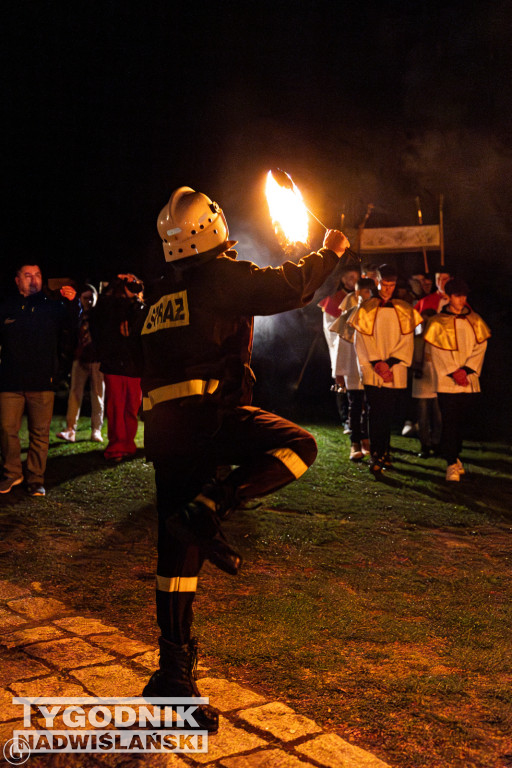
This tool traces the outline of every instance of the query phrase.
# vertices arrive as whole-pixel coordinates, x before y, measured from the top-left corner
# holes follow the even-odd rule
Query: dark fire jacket
[[[157,282],[148,298],[148,308],[137,335],[142,363],[142,386],[145,410],[151,410],[158,403],[193,395],[209,395],[225,405],[249,404],[253,376],[250,367],[253,315],[269,315],[299,308],[307,304],[339,261],[339,257],[331,250],[322,249],[303,258],[299,263],[287,262],[280,267],[260,268],[252,262],[236,260],[236,252],[229,251],[219,256],[203,255],[170,264],[167,275]]]

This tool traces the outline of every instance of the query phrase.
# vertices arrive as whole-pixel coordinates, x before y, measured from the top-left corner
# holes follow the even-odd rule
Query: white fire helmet
[[[233,243],[228,241],[229,233],[228,226],[222,209],[206,195],[195,191],[189,187],[183,186],[173,192],[168,202],[161,211],[158,217],[157,226],[162,242],[165,260],[169,262],[189,257],[209,251],[221,245],[226,244],[226,251]]]

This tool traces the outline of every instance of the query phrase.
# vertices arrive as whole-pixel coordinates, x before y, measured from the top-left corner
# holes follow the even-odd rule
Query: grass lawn
[[[231,578],[207,564],[200,582],[196,606],[196,628],[204,658],[212,670],[285,702],[338,734],[400,768],[502,768],[512,765],[512,455],[507,445],[468,443],[463,454],[468,471],[460,484],[445,484],[442,460],[416,458],[417,440],[393,437],[395,466],[381,483],[370,477],[366,465],[348,462],[348,441],[338,426],[307,425],[319,442],[319,459],[301,480],[251,508],[240,510],[224,526],[229,539],[245,556],[240,576]],[[115,468],[106,467],[100,446],[88,442],[87,420],[82,421],[77,444],[65,444],[55,438],[63,418],[54,418],[45,498],[29,499],[20,486],[0,499],[0,576],[22,584],[40,583],[42,589],[82,612],[117,624],[134,637],[157,643],[153,604],[156,532],[152,467],[140,456]]]

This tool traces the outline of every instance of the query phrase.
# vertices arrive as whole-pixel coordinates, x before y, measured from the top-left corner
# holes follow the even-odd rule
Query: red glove
[[[393,374],[387,363],[383,361],[379,361],[374,365],[374,369],[377,374],[384,380],[384,382],[388,383],[393,381]]]
[[[466,371],[461,368],[459,368],[451,374],[455,382],[460,386],[464,387],[468,386],[469,382]]]

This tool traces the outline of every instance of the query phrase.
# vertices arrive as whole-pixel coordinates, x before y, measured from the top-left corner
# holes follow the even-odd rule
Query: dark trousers
[[[349,404],[348,401],[348,392],[342,391],[337,391],[336,394],[336,405],[339,416],[343,424],[347,421]]]
[[[383,387],[369,386],[365,386],[365,391],[368,407],[368,421],[371,455],[381,459],[389,450],[392,422],[395,409],[400,399],[401,390]]]
[[[316,444],[312,435],[291,422],[257,408],[244,407],[222,410],[216,406],[191,399],[186,401],[174,401],[158,405],[145,416],[145,439],[148,458],[154,462],[159,524],[156,603],[158,623],[163,637],[178,644],[188,643],[193,616],[193,603],[199,574],[203,560],[197,547],[185,545],[176,540],[167,528],[168,516],[196,497],[212,480],[219,465],[236,465],[235,469],[223,480],[221,489],[233,505],[274,491],[300,476],[315,460],[317,452]]]
[[[465,424],[471,408],[474,408],[477,398],[477,393],[438,393],[438,400],[442,418],[441,450],[441,454],[446,460],[448,465],[454,464],[459,456],[462,448],[463,436]]]
[[[442,418],[437,397],[432,398],[414,398],[417,409],[418,435],[422,448],[430,448],[438,446],[440,443],[442,427]]]
[[[364,390],[347,390],[348,406],[348,424],[351,434],[351,443],[360,443],[362,439],[368,439],[368,421],[366,400]]]

